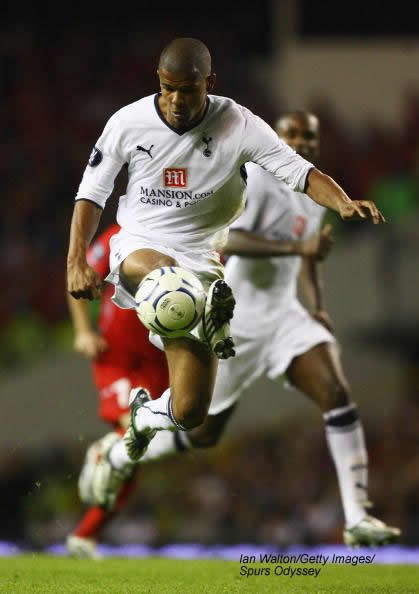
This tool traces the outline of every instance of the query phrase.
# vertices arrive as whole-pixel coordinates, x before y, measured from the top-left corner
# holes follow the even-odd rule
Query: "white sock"
[[[368,461],[363,428],[358,416],[355,404],[349,405],[331,410],[324,414],[326,438],[336,469],[345,519],[346,527],[351,528],[367,515],[365,505],[368,499],[367,493],[368,481]]]
[[[141,459],[142,461],[146,456],[148,451],[160,432],[166,433],[165,429],[171,432],[185,429],[175,419],[172,411],[170,389],[167,389],[158,399],[148,402],[138,410],[134,420],[136,431],[154,429],[158,431],[157,435],[152,439]],[[124,440],[120,439],[112,448],[109,454],[109,458],[112,465],[117,469],[121,469],[129,464],[134,464],[127,452]],[[155,450],[156,454],[159,449],[168,448],[168,441],[163,437],[162,442],[158,441]],[[161,456],[154,455],[154,459]],[[168,449],[167,453],[170,453]]]
[[[158,399],[147,402],[140,408],[138,409],[134,420],[136,432],[148,431],[149,429],[174,431],[179,430],[184,430],[184,428],[181,424],[177,422],[173,414],[172,407],[172,401],[170,391],[168,388]]]
[[[173,432],[169,431],[159,431],[151,441],[145,453],[141,459],[141,462],[147,462],[184,451],[192,447],[186,433],[182,431]]]

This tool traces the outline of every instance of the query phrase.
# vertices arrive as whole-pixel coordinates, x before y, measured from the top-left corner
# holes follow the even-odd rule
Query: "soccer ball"
[[[152,271],[141,281],[135,296],[137,316],[147,329],[161,336],[172,338],[186,335],[197,325],[204,312],[206,297],[203,287],[199,279],[192,273],[180,267],[162,267]]]

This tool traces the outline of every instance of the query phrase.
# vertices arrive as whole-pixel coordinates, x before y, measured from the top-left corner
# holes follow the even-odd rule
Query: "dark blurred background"
[[[333,214],[328,215],[335,229],[337,245],[325,266],[326,301],[342,346],[343,361],[365,424],[371,471],[370,497],[375,501],[377,515],[402,528],[405,545],[419,542],[419,315],[418,311],[419,183],[419,41],[415,2],[399,1],[396,6],[369,0],[348,3],[299,1],[218,2],[205,3],[128,2],[120,6],[77,2],[58,6],[55,2],[8,2],[0,26],[2,140],[0,157],[3,203],[0,231],[3,294],[0,300],[0,378],[2,422],[0,464],[0,540],[10,539],[37,548],[63,540],[82,512],[76,494],[76,480],[86,446],[106,430],[96,416],[96,399],[88,363],[72,353],[72,335],[65,297],[65,263],[73,200],[90,152],[108,117],[123,105],[157,91],[156,65],[160,51],[175,36],[190,36],[202,39],[212,52],[217,79],[216,94],[230,96],[271,123],[287,109],[311,109],[319,116],[322,128],[321,168],[335,178],[354,199],[374,198],[389,222],[377,228],[367,223],[341,223]],[[320,413],[301,396],[261,380],[256,389],[248,391],[222,445],[214,450],[143,467],[141,485],[132,506],[104,535],[109,542],[145,542],[155,544],[178,541],[276,543],[284,546],[297,543],[341,542],[342,518],[334,469],[326,449]],[[124,179],[120,179],[109,201],[99,230],[112,221]]]

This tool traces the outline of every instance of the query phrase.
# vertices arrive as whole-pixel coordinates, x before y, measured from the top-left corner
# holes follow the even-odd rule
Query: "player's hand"
[[[104,352],[108,349],[108,345],[105,339],[92,330],[93,331],[88,331],[77,334],[75,337],[73,346],[75,351],[90,359],[98,359],[101,355]]]
[[[330,318],[327,312],[319,309],[311,313],[312,317],[328,330],[332,333],[333,333],[333,326]]]
[[[369,200],[356,200],[343,203],[339,212],[342,219],[365,219],[371,216],[374,224],[378,224],[381,222],[385,222],[385,218],[375,205],[375,203]]]
[[[68,264],[67,271],[67,291],[76,299],[82,298],[91,300],[101,297],[103,291],[104,283],[96,271],[85,263],[83,264]]]
[[[320,261],[325,259],[329,253],[334,241],[332,235],[333,227],[328,223],[320,232],[314,234],[307,239],[300,242],[300,252],[302,256]]]

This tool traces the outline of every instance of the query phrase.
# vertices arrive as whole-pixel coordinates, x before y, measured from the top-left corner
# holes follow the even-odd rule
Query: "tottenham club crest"
[[[95,146],[92,151],[89,158],[88,165],[92,167],[97,167],[95,166],[99,165],[102,160],[103,157],[101,151]]]

